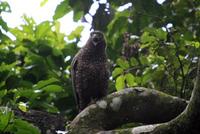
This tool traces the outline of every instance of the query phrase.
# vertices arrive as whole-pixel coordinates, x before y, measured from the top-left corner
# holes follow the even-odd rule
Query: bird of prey
[[[75,98],[79,112],[83,110],[86,107],[93,101],[97,100],[107,95],[108,81],[109,76],[108,71],[107,65],[106,48],[106,42],[103,33],[99,31],[94,31],[90,33],[90,36],[85,46],[82,48],[80,50],[75,56],[73,59],[71,64],[72,68],[71,72],[73,88]]]

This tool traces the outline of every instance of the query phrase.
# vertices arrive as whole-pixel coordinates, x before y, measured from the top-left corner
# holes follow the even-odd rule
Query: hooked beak
[[[92,37],[92,43],[96,46],[100,41],[101,43],[102,38],[101,40],[101,36],[100,38],[98,34],[93,34]]]

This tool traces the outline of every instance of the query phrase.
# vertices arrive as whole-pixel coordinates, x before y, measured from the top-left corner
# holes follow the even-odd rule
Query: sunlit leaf
[[[43,22],[36,27],[36,38],[39,38],[37,39],[44,37],[50,30],[51,32],[51,27],[52,27],[50,23],[51,22],[46,21],[44,22]]]
[[[137,84],[135,81],[135,80],[134,76],[130,73],[128,73],[125,75],[125,79],[129,87],[136,86]]]
[[[41,7],[45,5],[48,1],[49,0],[44,0],[42,1],[41,1],[40,5]]]
[[[167,36],[167,32],[166,32],[161,29],[156,29],[155,32],[155,36],[161,40],[166,40]]]
[[[117,77],[115,86],[117,90],[118,91],[124,88],[125,88],[125,77],[123,75],[119,75],[121,76]]]
[[[112,77],[115,78],[117,76],[122,74],[123,73],[123,69],[118,67],[117,68],[116,67],[112,73]]]
[[[21,111],[26,112],[27,112],[27,104],[23,102],[19,102],[18,105],[18,107]]]
[[[146,43],[151,43],[156,41],[156,38],[155,37],[150,35],[148,32],[144,32],[141,37],[141,42],[145,44]]]
[[[84,28],[83,26],[79,26],[73,31],[72,31],[68,37],[69,40],[72,40],[78,37],[80,37],[80,35]]]

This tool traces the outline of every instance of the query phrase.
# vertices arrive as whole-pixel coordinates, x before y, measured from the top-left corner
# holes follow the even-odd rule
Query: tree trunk
[[[114,93],[95,103],[91,105],[85,109],[71,122],[70,127],[70,133],[77,134],[93,134],[100,131],[109,130],[113,129],[127,123],[134,122],[138,122],[148,124],[164,122],[168,121],[174,118],[184,110],[187,104],[185,100],[165,94],[156,90],[153,90],[140,87],[125,89],[122,91]]]
[[[200,132],[200,57],[198,63],[197,75],[195,84],[190,101],[188,105],[184,111],[177,117],[174,119],[170,121],[165,123],[152,125],[142,126],[134,128],[124,129],[119,130],[103,131],[102,131],[97,134],[119,134],[117,133],[124,134],[130,134],[128,133],[135,134],[199,134]]]
[[[178,117],[171,121],[167,123],[161,125],[157,127],[151,132],[148,133],[155,134],[199,134],[200,132],[200,57],[199,59],[197,73],[196,81],[195,84],[190,101],[186,109]]]

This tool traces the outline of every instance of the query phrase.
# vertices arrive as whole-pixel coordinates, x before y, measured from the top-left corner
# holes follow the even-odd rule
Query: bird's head
[[[93,45],[96,46],[103,43],[104,45],[105,41],[104,36],[102,32],[98,31],[94,31],[90,33],[90,38],[92,42]]]

